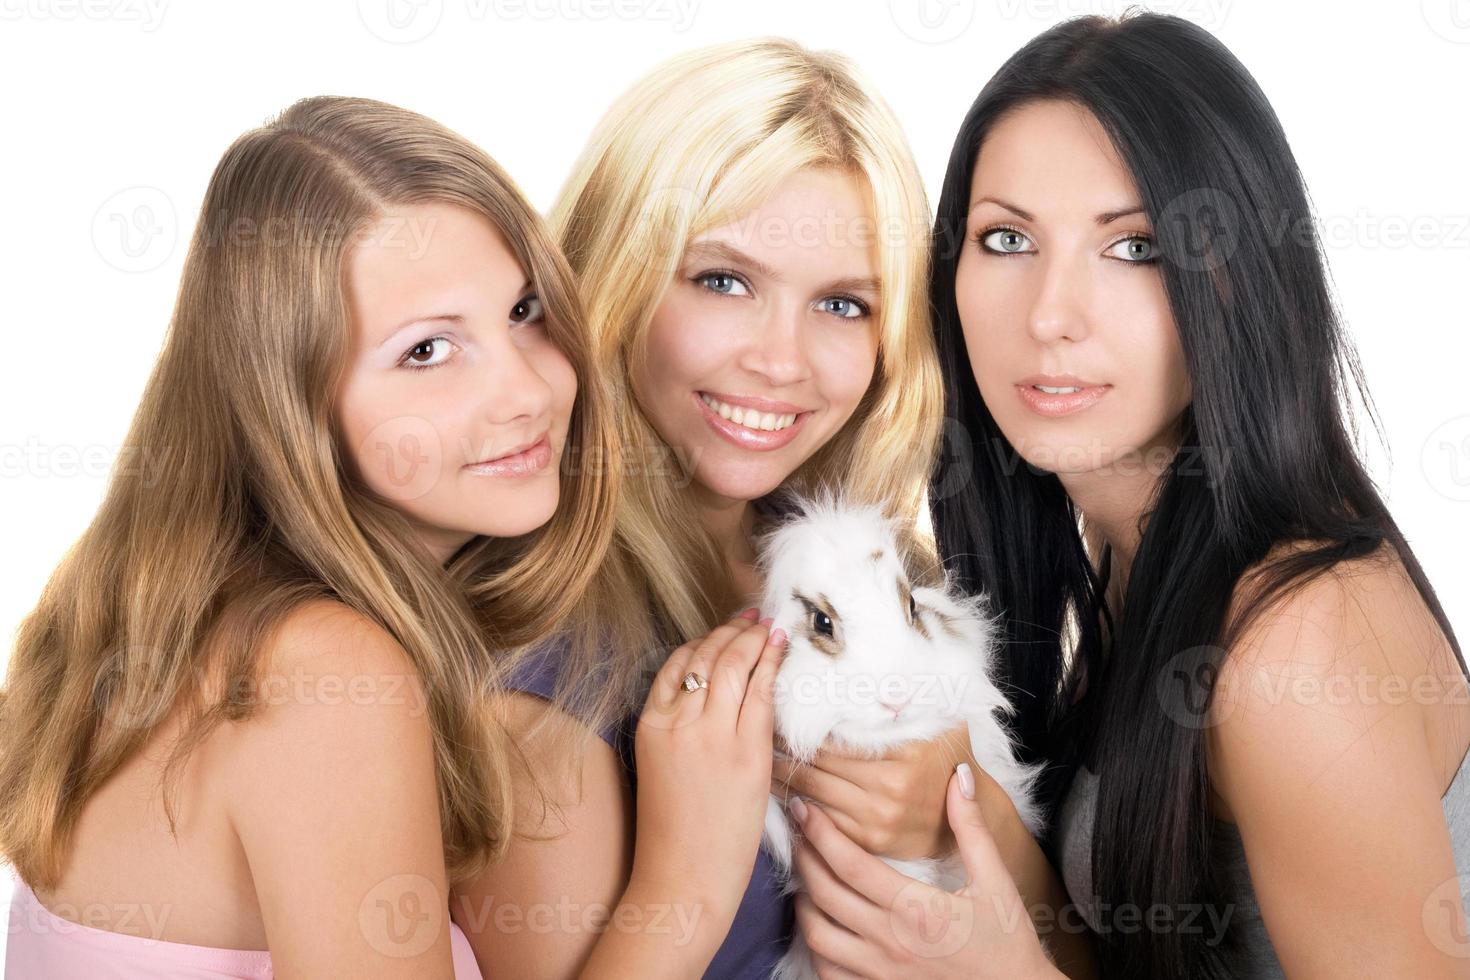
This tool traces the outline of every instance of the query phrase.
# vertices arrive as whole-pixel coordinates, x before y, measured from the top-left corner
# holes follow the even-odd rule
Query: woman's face
[[[862,184],[852,175],[833,170],[803,169],[787,179],[754,211],[689,243],[674,280],[655,311],[647,338],[647,362],[633,373],[632,384],[638,403],[697,487],[726,501],[750,501],[775,489],[845,424],[861,400],[875,371],[880,294],[875,254],[876,233]]]
[[[1127,460],[1130,465],[1166,462],[1176,423],[1192,396],[1183,354],[1156,262],[1151,228],[1130,175],[1095,116],[1074,104],[1054,100],[1029,103],[999,118],[982,142],[972,183],[966,241],[956,272],[956,299],[970,364],[982,397],[1005,436],[1028,463],[1061,475],[1105,470]]]
[[[559,464],[577,388],[572,364],[549,339],[533,284],[491,221],[473,212],[451,205],[430,203],[396,208],[383,216],[349,255],[346,275],[353,343],[338,405],[346,452],[361,481],[409,517],[432,552],[442,561],[475,535],[507,537],[528,533],[550,520],[559,502]]]

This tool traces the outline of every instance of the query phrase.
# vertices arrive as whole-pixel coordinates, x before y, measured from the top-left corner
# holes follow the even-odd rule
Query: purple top
[[[704,975],[705,980],[767,980],[788,947],[794,925],[794,905],[791,897],[782,895],[780,881],[764,848],[758,850],[751,878],[725,940],[715,955]],[[551,643],[524,663],[523,669],[507,680],[507,687],[551,700],[559,664],[557,644]],[[639,717],[636,710],[628,717],[599,733],[618,755],[636,796],[636,775],[633,738]]]

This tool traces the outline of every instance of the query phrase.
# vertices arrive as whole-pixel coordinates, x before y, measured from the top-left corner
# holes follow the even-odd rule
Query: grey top
[[[1239,832],[1234,823],[1216,819],[1212,839],[1212,860],[1222,866],[1227,914],[1221,909],[1195,915],[1192,924],[1185,912],[1170,918],[1172,926],[1182,929],[1192,928],[1202,941],[1220,941],[1227,926],[1239,939],[1230,960],[1230,974],[1238,980],[1285,980],[1285,974],[1276,955],[1256,901]],[[1081,766],[1058,812],[1057,838],[1064,882],[1082,917],[1093,931],[1099,931],[1091,878],[1091,852],[1098,776]],[[1470,752],[1466,754],[1441,801],[1454,852],[1456,868],[1462,882],[1470,882],[1465,876],[1470,870]],[[1114,927],[1121,931],[1148,927],[1148,919],[1141,914],[1129,919],[1119,910]]]

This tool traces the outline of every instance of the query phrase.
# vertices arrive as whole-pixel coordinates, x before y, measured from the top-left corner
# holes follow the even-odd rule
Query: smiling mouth
[[[756,431],[781,431],[793,425],[799,416],[810,413],[782,413],[762,412],[755,409],[732,405],[721,401],[706,393],[699,392],[700,399],[714,412],[726,420]]]

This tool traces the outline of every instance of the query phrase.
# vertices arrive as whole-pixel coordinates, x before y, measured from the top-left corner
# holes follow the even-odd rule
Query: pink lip
[[[533,443],[493,459],[465,465],[465,469],[477,475],[492,476],[520,476],[532,474],[544,468],[551,462],[552,454],[548,435],[544,434]]]
[[[774,414],[800,414],[810,410],[788,403],[755,396],[740,396],[711,391],[702,392],[719,401],[734,406],[753,409]]]
[[[1111,385],[1094,385],[1083,387],[1079,392],[1064,394],[1049,394],[1036,389],[1032,384],[1044,384],[1048,386],[1060,386],[1079,385],[1078,381],[1062,381],[1044,380],[1035,382],[1029,381],[1015,386],[1023,403],[1037,414],[1048,417],[1061,417],[1079,412],[1093,405],[1110,390]]]
[[[692,396],[706,421],[714,430],[728,441],[741,448],[759,451],[770,451],[784,447],[796,438],[810,412],[791,407],[782,410],[785,414],[798,413],[792,425],[777,431],[754,430],[725,419],[707,405],[700,396],[700,392],[693,392]],[[728,403],[774,412],[779,410],[762,408],[758,405],[747,405],[732,401]],[[710,393],[712,397],[724,401],[724,397]],[[746,399],[760,403],[761,399]],[[776,405],[783,404],[767,402]]]

